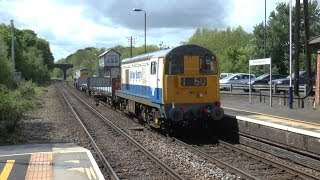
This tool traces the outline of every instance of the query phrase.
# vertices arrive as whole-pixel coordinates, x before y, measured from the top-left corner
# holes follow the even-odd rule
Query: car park
[[[254,86],[255,85],[268,85],[268,84],[270,80],[270,74],[265,74],[261,75],[259,77],[255,78],[250,81],[250,84]],[[272,80],[281,79],[288,77],[286,76],[288,75],[277,74],[272,74]],[[253,87],[252,88],[252,92],[259,92],[261,89]],[[249,90],[249,87],[245,87],[243,90],[246,92],[250,91]],[[249,81],[245,83],[245,84],[249,85]]]
[[[222,79],[220,79],[219,83],[222,84],[244,84],[244,83],[249,81],[249,77],[253,78],[251,79],[255,78],[255,75],[254,74],[250,74],[250,75],[246,73],[237,73],[230,75]],[[223,88],[219,88],[222,90],[227,90],[229,89],[225,87]]]
[[[273,85],[274,84],[281,85],[286,85],[290,84],[290,75],[286,78],[272,80]],[[306,83],[306,71],[299,71],[299,85],[307,84]],[[313,72],[312,71],[311,76],[313,83],[315,82],[315,73]],[[294,84],[294,74],[293,72],[291,76],[292,78],[292,84]]]

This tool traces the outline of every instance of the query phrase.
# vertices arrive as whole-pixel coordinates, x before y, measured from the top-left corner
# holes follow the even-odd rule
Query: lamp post
[[[292,11],[291,13],[292,7],[292,0],[290,0],[289,3],[289,45],[290,43],[289,50],[289,72],[290,70],[289,75],[290,73],[289,82],[290,80],[289,85],[289,92],[288,90],[289,98],[289,108],[292,109],[293,103],[293,95],[292,78]]]
[[[145,22],[144,26],[145,24],[144,29],[145,43],[144,47],[145,45],[145,54],[146,52],[146,11],[142,9],[135,8],[132,10],[138,12],[143,11],[144,13],[144,18]]]

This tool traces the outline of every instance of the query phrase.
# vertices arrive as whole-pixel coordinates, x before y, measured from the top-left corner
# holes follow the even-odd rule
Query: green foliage
[[[248,62],[251,57],[252,49],[253,49],[250,43],[252,36],[251,34],[244,31],[241,26],[234,29],[228,28],[225,30],[202,28],[197,29],[195,33],[189,40],[189,44],[195,44],[203,46],[209,49],[216,54],[220,62],[220,72],[248,72]]]
[[[0,86],[0,135],[3,139],[0,138],[0,142],[5,141],[8,134],[14,131],[18,123],[26,112],[30,111],[35,109],[37,104],[40,100],[42,89],[38,87],[32,82],[25,82],[18,84],[17,90],[9,90],[4,86]]]
[[[266,57],[271,57],[273,64],[275,72],[273,73],[288,74],[289,64],[289,6],[285,3],[279,3],[276,8],[276,10],[271,12],[267,24],[267,34],[266,45],[267,43],[266,52]],[[320,12],[317,1],[313,1],[309,1],[309,12],[310,18],[309,22],[310,26],[310,37],[320,36]],[[262,58],[264,53],[264,25],[265,24],[261,23],[254,27],[253,36],[254,52],[253,56],[256,58]],[[300,56],[301,64],[303,68],[305,59],[304,52],[304,29],[305,28],[300,28],[300,35],[301,33],[300,41],[302,52]],[[296,12],[292,11],[292,24],[295,25],[295,13]],[[301,27],[303,27],[304,23],[303,16],[301,16]],[[295,27],[292,27],[292,34],[294,34]],[[294,35],[292,41],[293,43],[295,39]],[[293,53],[295,49],[293,46]],[[303,12],[299,13],[303,15]]]
[[[3,84],[7,86],[7,87],[11,87],[13,83],[13,70],[11,61],[7,58],[7,51],[8,47],[4,44],[3,45],[1,38],[0,41],[0,84]]]
[[[60,59],[55,63],[60,64],[73,64],[73,68],[67,70],[67,79],[73,79],[70,77],[72,77],[74,70],[81,68],[87,68],[89,69],[91,73],[90,75],[96,74],[98,71],[98,57],[103,51],[99,49],[92,47],[88,47],[88,48],[77,50],[74,54],[70,54],[68,57]],[[63,72],[59,69],[56,68],[52,73],[52,77],[57,78],[62,78],[63,76]]]
[[[32,80],[37,83],[42,83],[46,82],[50,80],[50,74],[49,70],[53,69],[54,59],[50,50],[49,43],[45,40],[38,37],[34,31],[30,30],[24,30],[14,29],[15,38],[14,42],[15,46],[15,57],[16,71],[21,72],[23,77],[27,80]],[[0,24],[0,38],[1,42],[0,47],[0,63],[5,64],[11,55],[11,27],[4,24]],[[5,81],[10,81],[9,78],[14,77],[8,75],[6,76],[7,80]],[[8,84],[0,80],[0,83]],[[4,67],[6,66],[1,66],[1,72]],[[8,74],[8,72],[5,73]]]

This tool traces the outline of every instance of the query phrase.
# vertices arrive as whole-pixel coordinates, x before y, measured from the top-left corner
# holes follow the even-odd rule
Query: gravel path
[[[75,119],[72,113],[68,111],[67,112],[68,108],[65,103],[55,86],[51,85],[46,88],[43,99],[42,106],[34,112],[28,115],[26,119],[22,120],[20,123],[20,136],[19,143],[23,144],[44,143],[73,143],[83,147],[88,148],[88,140],[83,130]]]

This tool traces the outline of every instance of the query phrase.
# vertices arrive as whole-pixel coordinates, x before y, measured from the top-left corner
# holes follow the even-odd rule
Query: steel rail
[[[139,143],[122,130],[109,120],[105,117],[102,114],[92,107],[79,97],[71,92],[70,90],[66,89],[68,91],[86,106],[93,112],[103,120],[106,122],[120,134],[127,138],[127,139],[137,147],[152,160],[157,164],[160,165],[163,170],[169,174],[172,178],[181,180],[186,179],[183,177],[159,159],[146,149]]]
[[[241,170],[226,163],[203,152],[197,149],[182,141],[176,138],[173,138],[175,142],[176,142],[188,148],[195,153],[201,157],[205,158],[206,159],[212,163],[217,164],[229,170],[233,173],[240,176],[243,179],[257,179],[255,180],[259,179]]]
[[[120,180],[120,179],[108,161],[105,157],[100,149],[92,137],[89,132],[86,128],[84,124],[82,122],[80,118],[71,105],[69,101],[63,93],[59,87],[58,88],[60,93],[68,106],[74,115],[75,117],[83,128],[86,133],[88,136],[90,140],[93,145],[93,147],[97,153],[99,157],[102,162],[102,163],[106,169],[109,169],[112,175],[115,180]]]
[[[267,158],[262,156],[258,154],[255,154],[245,149],[238,147],[235,146],[223,141],[219,140],[219,144],[225,147],[236,151],[240,153],[248,154],[252,157],[258,160],[261,160],[267,163],[268,164],[270,164],[275,167],[286,171],[294,175],[297,175],[304,179],[320,179],[315,177],[300,170],[289,166],[284,164],[282,164],[276,161],[271,159],[267,159]]]

